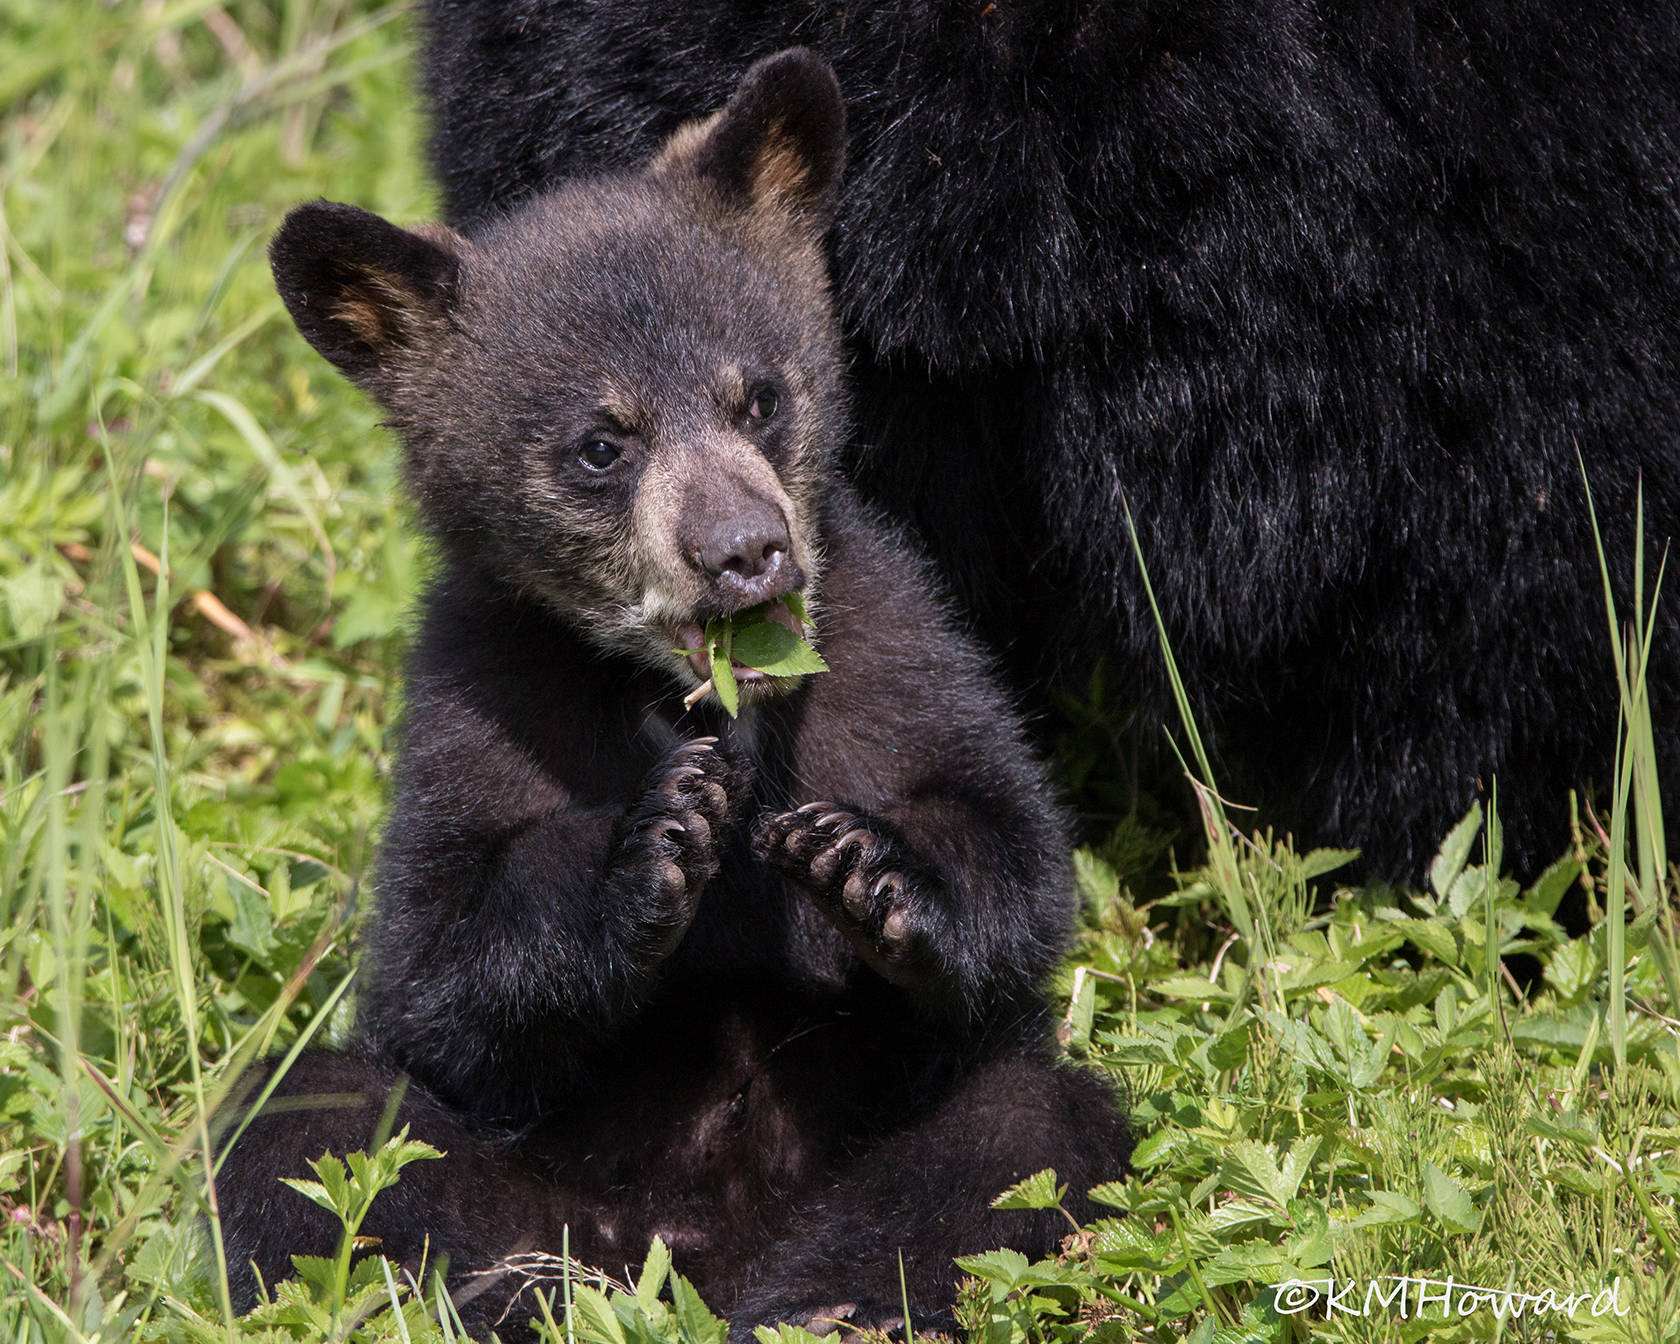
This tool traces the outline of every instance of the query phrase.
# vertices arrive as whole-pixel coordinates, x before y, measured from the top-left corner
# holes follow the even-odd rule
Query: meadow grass
[[[352,1012],[351,948],[384,792],[405,612],[423,569],[376,412],[297,339],[272,292],[263,245],[287,206],[324,193],[406,220],[430,211],[411,77],[412,21],[401,7],[353,0],[0,0],[0,906],[0,1340],[437,1340],[462,1334],[436,1279],[412,1283],[378,1257],[311,1262],[250,1319],[233,1318],[216,1221],[214,1174],[240,1066],[256,1056],[342,1039]],[[1497,823],[1474,812],[1445,839],[1424,891],[1335,885],[1347,854],[1310,852],[1235,827],[1189,716],[1177,735],[1201,821],[1199,832],[1133,807],[1077,856],[1083,932],[1055,989],[1067,1052],[1126,1080],[1142,1139],[1132,1176],[1096,1192],[1109,1217],[1071,1232],[1064,1254],[1034,1265],[1010,1251],[970,1257],[960,1315],[970,1340],[1673,1340],[1680,1317],[1680,993],[1670,914],[1675,898],[1643,688],[1647,629],[1660,587],[1654,564],[1633,611],[1605,610],[1604,694],[1621,703],[1623,727],[1612,794],[1557,840],[1561,860],[1525,893],[1502,874]],[[639,1270],[572,1265],[563,1246],[542,1267],[530,1312],[568,1344],[719,1344],[722,1328],[659,1247]],[[1392,1301],[1396,1275],[1536,1293],[1612,1293],[1620,1315],[1478,1307],[1463,1318]],[[300,1190],[355,1224],[416,1151],[401,1138]],[[1069,780],[1097,791],[1117,718],[1096,695],[1062,761]],[[1354,1298],[1290,1315],[1275,1285],[1331,1277],[1360,1286]],[[1572,887],[1592,904],[1594,932],[1566,940],[1550,917]],[[1010,1206],[1054,1205],[1066,1193],[1044,1172],[1003,1196]],[[1521,952],[1539,969],[1532,991],[1519,996],[1505,968]],[[1391,1302],[1363,1316],[1365,1280],[1380,1280]]]

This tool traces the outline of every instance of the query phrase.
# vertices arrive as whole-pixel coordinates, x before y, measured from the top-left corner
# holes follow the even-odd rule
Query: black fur
[[[1227,790],[1255,790],[1302,840],[1361,844],[1376,871],[1418,873],[1450,823],[1497,774],[1509,852],[1526,867],[1562,851],[1567,788],[1608,778],[1617,700],[1577,451],[1585,458],[1625,608],[1636,481],[1654,544],[1672,532],[1680,495],[1680,82],[1680,11],[1669,3],[1472,0],[1000,0],[858,5],[429,0],[426,81],[435,116],[433,151],[451,220],[469,233],[558,174],[635,160],[692,107],[716,100],[754,56],[802,41],[832,60],[848,100],[850,169],[834,225],[837,290],[857,367],[856,479],[867,495],[920,529],[964,599],[1028,685],[1107,657],[1121,684],[1172,716],[1124,520],[1129,500],[1176,653],[1221,755]],[[1674,607],[1664,603],[1651,668],[1659,752],[1680,728]]]
[[[897,1315],[899,1247],[919,1324],[949,1320],[956,1254],[1005,1243],[1039,1255],[1055,1248],[1060,1215],[991,1211],[988,1200],[1010,1182],[1050,1165],[1075,1193],[1125,1169],[1126,1129],[1107,1084],[1055,1061],[1041,989],[1071,922],[1067,834],[1046,782],[983,658],[942,610],[927,568],[832,468],[845,423],[839,348],[817,244],[840,161],[841,111],[830,74],[797,51],[754,68],[719,121],[675,137],[650,168],[564,185],[467,241],[437,229],[411,244],[382,222],[323,202],[294,211],[271,249],[278,286],[306,335],[383,400],[403,434],[408,478],[445,558],[411,659],[397,796],[381,853],[378,906],[367,925],[355,1051],[304,1056],[222,1168],[217,1196],[242,1299],[288,1272],[287,1255],[333,1249],[330,1220],[279,1181],[322,1152],[364,1148],[392,1123],[447,1150],[447,1159],[412,1166],[362,1229],[404,1265],[444,1255],[459,1275],[560,1246],[612,1271],[641,1258],[655,1232],[733,1325],[835,1314],[878,1325]],[[778,687],[748,686],[739,722],[682,695],[698,678],[667,628],[761,601],[769,585],[803,585],[831,671]],[[727,551],[745,507],[777,512],[779,562],[750,580],[707,558],[711,535]],[[533,1307],[516,1274],[461,1284],[470,1322],[518,1326]]]

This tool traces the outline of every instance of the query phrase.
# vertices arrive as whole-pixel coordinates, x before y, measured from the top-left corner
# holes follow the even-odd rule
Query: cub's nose
[[[748,607],[782,595],[797,586],[796,568],[789,556],[790,542],[786,525],[776,513],[756,512],[731,517],[711,529],[691,553],[698,566],[737,607]]]

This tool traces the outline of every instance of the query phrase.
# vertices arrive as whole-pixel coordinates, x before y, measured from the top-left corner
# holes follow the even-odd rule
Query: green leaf
[[[1481,1215],[1475,1208],[1468,1192],[1443,1170],[1431,1162],[1425,1161],[1422,1166],[1425,1190],[1425,1204],[1449,1231],[1467,1233],[1477,1231],[1481,1222]]]
[[[672,1260],[670,1250],[661,1237],[655,1235],[635,1286],[635,1296],[644,1309],[650,1309],[657,1301],[664,1287],[671,1268]]]
[[[1244,1018],[1209,1042],[1206,1053],[1206,1058],[1212,1067],[1222,1072],[1240,1068],[1247,1060],[1254,1022],[1249,1018]]]
[[[762,1325],[755,1327],[754,1334],[760,1344],[825,1344],[825,1340],[802,1327],[783,1322],[778,1324],[774,1328]],[[827,1343],[832,1344],[832,1335]]]
[[[691,1283],[680,1274],[672,1274],[670,1280],[674,1310],[683,1344],[727,1344],[728,1325],[711,1313]]]
[[[1190,1141],[1184,1131],[1174,1128],[1162,1128],[1149,1135],[1138,1143],[1133,1153],[1132,1166],[1141,1170],[1162,1163],[1186,1147]]]
[[[1396,926],[1403,932],[1405,937],[1426,954],[1449,966],[1457,966],[1460,960],[1458,946],[1452,931],[1444,922],[1418,918],[1406,917],[1396,921]]]
[[[1583,866],[1573,857],[1566,857],[1550,865],[1524,896],[1523,905],[1528,914],[1553,916],[1562,898],[1571,886],[1579,880]]]
[[[1421,1206],[1405,1195],[1390,1190],[1374,1190],[1369,1192],[1370,1205],[1352,1220],[1352,1226],[1359,1227],[1415,1221],[1421,1216],[1422,1210]]]
[[[580,1334],[587,1338],[606,1344],[628,1344],[623,1327],[606,1296],[597,1289],[582,1283],[573,1283],[574,1320]]]
[[[730,663],[730,632],[727,619],[708,623],[706,630],[707,651],[711,679],[720,704],[732,718],[738,716],[739,708],[738,686]]]
[[[1564,942],[1554,950],[1544,970],[1544,979],[1554,986],[1561,1000],[1567,1005],[1597,981],[1599,969],[1598,956],[1589,938],[1583,937]]]
[[[735,661],[773,676],[792,676],[828,671],[826,663],[810,644],[780,624],[769,621],[762,621],[736,630],[730,652]]]
[[[1189,1000],[1229,1002],[1234,998],[1232,992],[1204,978],[1188,975],[1174,975],[1151,983],[1149,988],[1162,995]]]
[[[1447,836],[1431,866],[1430,873],[1431,886],[1443,901],[1448,898],[1453,886],[1468,860],[1474,840],[1481,827],[1482,819],[1482,807],[1478,802],[1472,804],[1471,808]]]
[[[1125,1181],[1108,1181],[1091,1188],[1088,1192],[1088,1197],[1092,1202],[1114,1208],[1129,1209],[1132,1201],[1129,1187]]]
[[[1048,1209],[1058,1207],[1067,1189],[1067,1185],[1057,1185],[1055,1169],[1046,1168],[1033,1174],[1009,1188],[992,1201],[991,1207],[995,1209]]]
[[[1555,1115],[1533,1114],[1526,1118],[1525,1127],[1531,1134],[1567,1143],[1588,1152],[1600,1142],[1601,1136],[1597,1127],[1577,1114],[1564,1112]]]
[[[1336,870],[1350,863],[1359,856],[1360,851],[1356,849],[1334,849],[1320,848],[1310,852],[1300,860],[1301,876],[1304,880],[1310,880]]]
[[[989,1282],[1001,1284],[1007,1289],[1014,1288],[1027,1274],[1030,1264],[1026,1256],[1012,1249],[998,1249],[971,1256],[957,1257],[955,1262],[965,1273]]]

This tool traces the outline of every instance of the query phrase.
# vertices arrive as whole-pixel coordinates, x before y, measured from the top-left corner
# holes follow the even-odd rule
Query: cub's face
[[[279,289],[305,337],[386,405],[404,443],[408,478],[428,527],[455,557],[550,605],[597,643],[697,681],[700,673],[672,650],[698,647],[705,621],[800,591],[811,598],[822,565],[816,517],[833,450],[845,427],[839,337],[829,302],[821,250],[844,143],[841,107],[832,75],[815,55],[794,50],[753,66],[723,112],[678,132],[651,165],[636,173],[559,185],[469,241],[437,226],[408,232],[354,208],[320,202],[293,211],[270,250]]]

